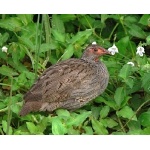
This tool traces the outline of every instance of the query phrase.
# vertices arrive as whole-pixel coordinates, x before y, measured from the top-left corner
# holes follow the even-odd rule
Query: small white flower
[[[2,47],[2,52],[8,53],[7,52],[8,48],[5,46]]]
[[[94,45],[98,44],[94,41],[92,44],[93,45]]]
[[[142,57],[143,55],[144,52],[145,54],[144,47],[140,46],[138,46],[137,49],[136,55],[137,54]]]
[[[127,64],[131,65],[132,67],[135,66],[133,62],[128,62]]]
[[[113,46],[109,48],[108,49],[109,52],[113,55],[115,55],[115,53],[118,53],[118,49],[114,43]]]

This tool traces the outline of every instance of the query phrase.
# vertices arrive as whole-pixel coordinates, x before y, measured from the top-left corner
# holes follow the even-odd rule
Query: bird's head
[[[95,62],[99,61],[99,57],[103,55],[110,54],[111,54],[111,53],[102,47],[96,44],[96,42],[94,42],[87,47],[86,48],[82,56],[82,60],[83,59],[91,61],[95,61]]]

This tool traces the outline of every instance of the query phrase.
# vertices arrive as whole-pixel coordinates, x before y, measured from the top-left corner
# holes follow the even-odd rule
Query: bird
[[[43,73],[37,80],[30,89],[23,97],[24,101],[23,105],[20,112],[20,116],[25,116],[31,112],[44,111],[52,112],[57,109],[61,108],[73,111],[80,108],[104,92],[107,87],[109,79],[109,74],[107,68],[103,62],[99,60],[100,57],[107,54],[110,54],[110,52],[104,48],[100,46],[95,42],[93,42],[86,47],[83,53],[81,58],[69,58],[71,59],[61,61],[53,65],[46,69]]]

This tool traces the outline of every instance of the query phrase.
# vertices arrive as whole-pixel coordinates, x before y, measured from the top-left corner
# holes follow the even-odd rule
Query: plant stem
[[[44,25],[46,38],[46,43],[48,43],[48,45],[51,41],[51,29],[50,25],[49,16],[47,14],[43,14],[43,18],[42,16]],[[47,52],[47,58],[48,56],[48,59],[51,54],[51,50],[50,50],[48,51]]]
[[[140,110],[146,103],[150,102],[150,100],[145,101],[143,104],[140,105],[140,106],[132,116],[126,123],[127,124],[123,125],[121,129],[123,129],[126,125],[127,127],[127,125],[132,119]]]
[[[9,135],[9,130],[12,116],[11,108],[12,102],[12,93],[13,79],[13,75],[11,78],[11,83],[10,96],[10,100],[8,106],[8,112],[7,123],[7,127],[6,134]]]
[[[37,78],[37,71],[38,67],[39,55],[40,44],[39,43],[39,27],[40,15],[38,14],[37,24],[36,31],[36,40],[35,44],[36,42],[35,49],[35,65],[34,69],[35,73],[35,81]]]
[[[109,39],[108,37],[109,42],[113,34],[117,27],[118,27],[119,23],[117,23],[114,27],[111,33],[110,34]]]
[[[123,130],[124,133],[126,133],[125,129],[119,117],[117,116],[119,123],[121,127],[120,131],[121,130]]]

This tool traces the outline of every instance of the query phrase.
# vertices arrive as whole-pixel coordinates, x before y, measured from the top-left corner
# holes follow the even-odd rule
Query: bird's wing
[[[73,90],[76,89],[81,89],[82,87],[86,87],[87,84],[88,86],[87,82],[90,82],[90,78],[92,77],[92,74],[89,73],[91,68],[83,61],[85,60],[77,59],[72,59],[64,61],[50,67],[39,77],[37,81],[26,94],[23,99],[27,102],[28,101],[40,101],[49,102],[64,101],[70,98],[71,95]],[[87,75],[88,73],[88,77]]]

